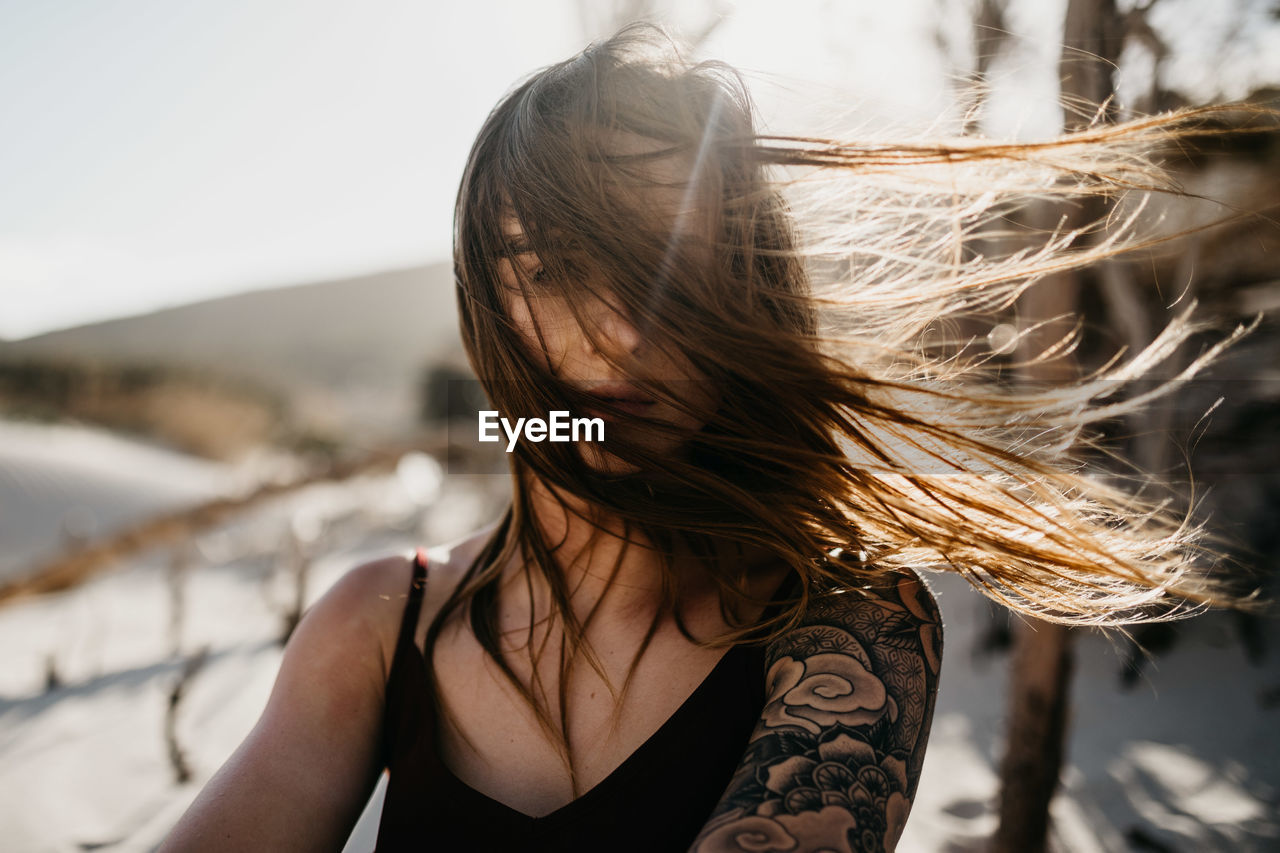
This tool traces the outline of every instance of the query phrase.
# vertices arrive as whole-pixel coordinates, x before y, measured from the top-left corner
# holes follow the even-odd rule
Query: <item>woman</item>
[[[1089,383],[1022,395],[976,384],[984,362],[928,339],[942,317],[1003,307],[1045,271],[1094,262],[1124,248],[1117,236],[1080,247],[1077,233],[1055,234],[1035,250],[978,257],[966,240],[1028,196],[1088,195],[1159,183],[1143,155],[1182,126],[1178,116],[1031,145],[843,146],[819,140],[757,137],[747,96],[734,72],[718,64],[687,65],[648,30],[632,28],[522,83],[494,109],[475,143],[458,198],[454,257],[464,341],[494,409],[511,422],[562,411],[603,420],[604,441],[515,441],[512,506],[496,526],[430,555],[382,560],[351,571],[310,610],[291,639],[264,717],[175,829],[164,849],[339,849],[383,767],[391,768],[378,850],[892,850],[901,834],[920,773],[939,676],[942,631],[935,603],[912,567],[954,570],[1011,607],[1066,622],[1112,623],[1210,601],[1220,594],[1193,568],[1195,528],[1077,472],[1067,452],[1085,425],[1138,404],[1093,405],[1171,350],[1187,330],[1177,322],[1146,352]]]

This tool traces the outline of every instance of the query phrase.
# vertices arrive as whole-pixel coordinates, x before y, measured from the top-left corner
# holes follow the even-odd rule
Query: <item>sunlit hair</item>
[[[735,633],[708,641],[728,642],[794,625],[812,590],[857,587],[894,568],[944,568],[1015,610],[1066,623],[1110,624],[1168,616],[1221,599],[1196,545],[1202,531],[1183,513],[1130,493],[1081,464],[1090,426],[1141,406],[1145,395],[1125,395],[1125,384],[1144,378],[1194,330],[1185,316],[1172,322],[1151,346],[1077,382],[1030,390],[992,382],[990,352],[938,347],[934,335],[948,318],[999,311],[1046,274],[1095,263],[1134,246],[1133,207],[1115,203],[1111,221],[1044,235],[1037,245],[978,255],[972,243],[1032,199],[1115,197],[1124,191],[1172,189],[1150,157],[1161,146],[1195,132],[1201,114],[1190,112],[1089,129],[1037,144],[1000,144],[974,139],[896,146],[757,135],[750,99],[737,73],[719,62],[687,63],[651,28],[631,28],[519,84],[490,114],[475,144],[459,191],[455,224],[455,267],[463,336],[471,361],[495,407],[514,418],[594,404],[555,375],[545,357],[521,343],[498,272],[500,259],[531,250],[543,268],[536,280],[517,265],[521,297],[566,299],[592,343],[646,390],[677,406],[692,396],[609,348],[586,307],[599,299],[626,315],[650,346],[683,353],[720,402],[680,454],[657,454],[640,441],[610,440],[609,451],[627,463],[624,474],[601,471],[574,444],[520,443],[512,456],[513,506],[432,629],[458,607],[467,607],[473,632],[555,733],[567,731],[539,680],[523,685],[500,650],[496,622],[497,581],[512,558],[546,579],[565,639],[559,655],[561,694],[575,660],[597,667],[556,559],[556,548],[531,514],[529,494],[537,481],[568,497],[565,510],[612,523],[668,557],[659,616],[681,617],[682,580],[670,559],[678,550],[703,557]],[[780,560],[806,583],[779,616],[764,626],[750,625],[749,572],[734,547]],[[551,631],[529,632],[528,653],[537,661]],[[1191,376],[1214,354],[1211,350],[1179,374]],[[519,223],[525,245],[513,245],[509,222]]]

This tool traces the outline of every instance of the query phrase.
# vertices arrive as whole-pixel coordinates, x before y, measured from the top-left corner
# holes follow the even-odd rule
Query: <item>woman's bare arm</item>
[[[919,778],[936,696],[941,650],[941,624],[936,604],[922,582],[909,575],[895,575],[884,587],[868,593],[852,592],[824,597],[808,609],[803,624],[769,645],[766,661],[768,675],[766,707],[731,784],[692,849],[696,853],[727,853],[824,849],[870,853],[894,850],[903,829]]]
[[[288,643],[266,710],[247,738],[203,790],[163,844],[161,851],[303,851],[340,850],[367,800],[377,776],[385,684],[411,574],[407,559],[393,558],[364,565],[348,573],[305,614]]]

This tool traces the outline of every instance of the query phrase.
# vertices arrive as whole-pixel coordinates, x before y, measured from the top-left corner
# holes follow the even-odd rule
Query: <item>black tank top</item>
[[[687,850],[728,785],[764,705],[764,651],[760,645],[731,646],[701,684],[659,729],[603,780],[575,800],[542,817],[530,817],[475,790],[456,777],[442,761],[436,747],[436,718],[431,681],[426,660],[413,641],[426,577],[425,557],[420,550],[414,561],[413,579],[387,685],[383,748],[389,779],[377,841],[377,853],[408,851],[607,851],[656,853]]]

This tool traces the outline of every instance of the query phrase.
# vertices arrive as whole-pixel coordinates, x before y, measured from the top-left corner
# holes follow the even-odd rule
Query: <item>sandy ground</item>
[[[197,504],[228,492],[235,485],[235,473],[229,468],[113,435],[107,432],[62,425],[45,425],[0,420],[0,578],[56,555],[69,539],[99,537],[161,511]]]
[[[312,601],[346,569],[368,558],[453,537],[496,510],[493,479],[448,477],[436,484],[430,462],[419,458],[394,475],[308,489],[260,508],[175,552],[153,552],[69,592],[0,607],[0,849],[17,851],[152,850],[205,782],[249,729],[263,706],[280,659],[279,628],[294,591],[289,554],[295,542],[312,557],[307,596]],[[1174,649],[1156,659],[1131,691],[1120,687],[1121,649],[1100,633],[1081,635],[1073,699],[1070,764],[1055,808],[1055,851],[1280,851],[1280,630],[1273,619],[1263,625],[1270,652],[1261,665],[1247,662],[1228,616],[1210,615],[1186,624]],[[981,850],[994,825],[993,802],[1005,707],[1006,657],[975,654],[979,629],[990,621],[981,599],[952,577],[932,579],[946,622],[946,653],[935,725],[917,801],[900,849],[912,853]],[[82,503],[118,500],[119,493],[100,485],[137,468],[136,460],[107,443],[79,489],[75,467],[65,457],[51,460],[63,493]],[[205,647],[209,656],[187,686],[175,729],[193,780],[177,785],[163,733],[168,698],[187,658]],[[130,485],[131,507],[171,505],[192,496],[164,490],[193,471],[183,459],[147,457],[153,493],[140,478]],[[347,849],[371,851],[377,816],[377,792]],[[0,478],[0,510],[14,506],[16,477]],[[1,527],[5,551],[15,530],[35,533],[35,524]],[[30,457],[23,477],[41,477],[41,462]],[[217,488],[217,470],[199,484]],[[113,474],[113,460],[132,460]]]

